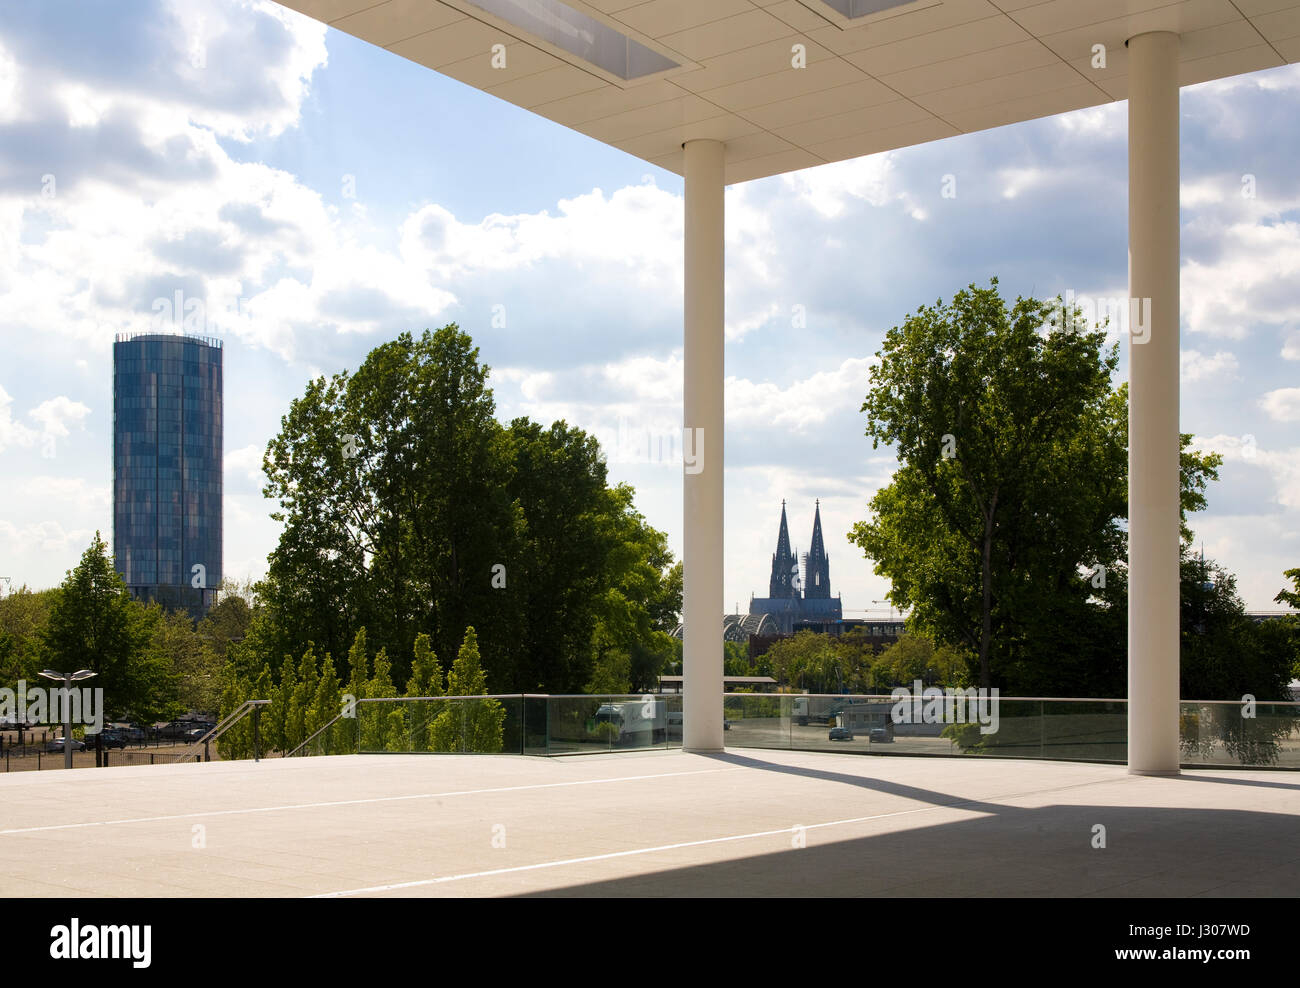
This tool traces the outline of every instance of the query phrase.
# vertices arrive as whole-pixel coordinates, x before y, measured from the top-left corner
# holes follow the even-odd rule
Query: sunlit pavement
[[[1116,896],[1294,896],[1300,885],[1300,775],[1262,771],[1190,771],[1177,778],[1129,776],[1123,767],[1034,761],[889,757],[737,749],[717,756],[646,752],[561,758],[506,756],[354,756],[16,774],[0,778],[0,893],[11,896],[611,895]]]

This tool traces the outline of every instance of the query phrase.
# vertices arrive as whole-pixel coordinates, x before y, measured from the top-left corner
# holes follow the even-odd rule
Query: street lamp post
[[[73,768],[73,751],[71,747],[71,706],[68,699],[73,681],[80,681],[94,677],[98,674],[90,670],[84,669],[73,672],[60,672],[48,669],[40,671],[39,675],[44,678],[64,683],[65,693],[63,699],[63,745],[65,757],[65,768],[69,769]]]

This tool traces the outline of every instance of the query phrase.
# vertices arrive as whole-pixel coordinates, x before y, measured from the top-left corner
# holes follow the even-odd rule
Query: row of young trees
[[[267,751],[291,752],[333,725],[338,725],[331,738],[343,750],[410,752],[414,751],[491,753],[502,750],[505,709],[496,699],[420,701],[425,698],[481,696],[488,692],[474,627],[470,627],[445,678],[428,634],[417,635],[411,659],[412,674],[403,693],[393,683],[391,661],[382,646],[372,657],[368,650],[366,629],[359,629],[347,654],[348,680],[340,682],[331,655],[317,656],[311,643],[297,661],[285,656],[274,678],[268,665],[262,665],[255,679],[247,678],[237,659],[227,667],[227,685],[221,699],[221,715],[226,718],[249,699],[271,699],[260,715],[260,745]],[[225,733],[218,746],[224,758],[251,758],[254,746],[253,721],[247,717]],[[360,702],[405,697],[404,702],[384,703]]]

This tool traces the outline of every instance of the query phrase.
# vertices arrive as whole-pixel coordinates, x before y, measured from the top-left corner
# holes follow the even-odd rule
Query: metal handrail
[[[331,727],[338,721],[345,718],[345,714],[341,712],[324,725],[293,749],[284,755],[285,758],[294,757],[304,748],[318,737],[318,736]]]
[[[200,739],[196,740],[193,752],[188,752],[176,759],[176,763],[182,763],[198,756],[199,750],[199,743],[203,745],[204,760],[210,760],[208,747],[211,742],[216,740],[249,713],[262,706],[269,705],[272,701],[268,699],[247,700],[239,707]]]
[[[890,694],[765,693],[723,693],[724,697],[740,697],[797,698],[801,697],[837,699],[860,698],[886,700],[897,700]],[[999,702],[1025,701],[1050,702],[1129,703],[1128,698],[1070,697],[1036,697],[998,695]],[[1241,706],[1243,700],[1205,700],[1179,699],[1179,704],[1222,705]],[[1256,698],[1255,705],[1285,705],[1300,706],[1300,701],[1264,700]],[[662,694],[668,696],[677,696],[683,694]],[[945,687],[933,687],[941,690]],[[657,697],[661,694],[652,694]]]
[[[389,697],[363,697],[357,699],[356,703],[411,701],[459,700],[482,699],[510,699],[531,697],[544,697],[546,694],[528,694],[512,693],[510,694],[485,694],[469,695],[412,697],[405,696]]]

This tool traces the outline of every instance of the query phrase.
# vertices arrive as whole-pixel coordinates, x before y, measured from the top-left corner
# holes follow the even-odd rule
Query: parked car
[[[160,726],[158,736],[164,739],[189,741],[194,730],[201,730],[204,734],[214,726],[208,722],[194,719],[182,718]]]
[[[850,728],[844,727],[833,727],[829,733],[829,740],[834,741],[850,741],[854,740],[854,736]]]
[[[65,742],[65,738],[56,738],[47,742],[42,749],[44,753],[63,753],[65,749],[64,746]],[[83,751],[87,748],[84,742],[74,738],[69,742],[74,751]]]
[[[193,743],[200,740],[212,730],[211,726],[205,726],[194,728],[187,732],[185,736],[186,743]]]
[[[884,727],[873,727],[870,732],[869,739],[870,743],[893,743],[893,735]]]
[[[105,749],[116,748],[125,748],[127,740],[123,732],[111,729],[105,729],[101,732],[103,746]],[[89,745],[95,746],[94,736],[90,735]]]

